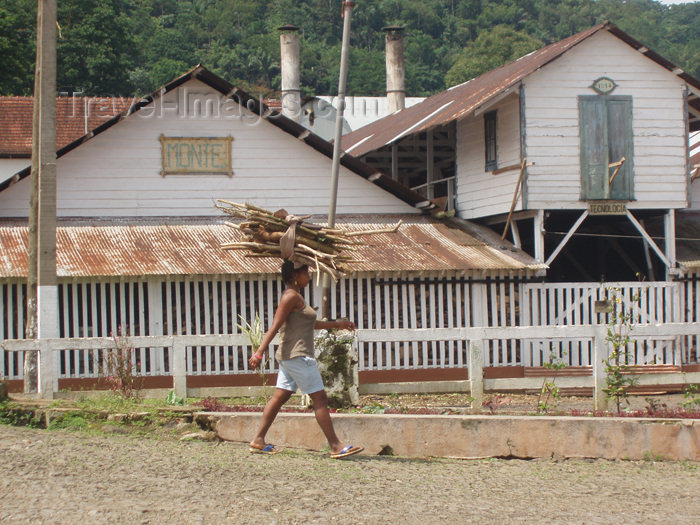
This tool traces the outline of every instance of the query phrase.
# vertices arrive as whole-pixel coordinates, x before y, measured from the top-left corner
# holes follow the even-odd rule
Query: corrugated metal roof
[[[61,220],[57,229],[57,273],[60,278],[171,275],[272,274],[279,272],[280,260],[271,258],[246,257],[243,251],[227,251],[220,248],[222,243],[240,240],[240,233],[224,224],[224,219],[206,219],[177,223],[126,219],[114,221],[95,221]],[[402,219],[404,223],[397,233],[363,237],[365,244],[351,254],[356,261],[352,267],[359,272],[460,271],[479,270],[495,272],[537,270],[545,268],[528,255],[515,249],[506,241],[489,239],[487,231],[465,222],[458,229],[426,216],[365,216],[359,217],[338,218],[336,226],[353,231],[383,228]],[[0,278],[24,278],[27,271],[27,228],[23,224],[0,224]]]
[[[346,135],[342,139],[343,149],[348,153],[358,157],[397,141],[402,137],[422,132],[435,127],[444,125],[467,115],[485,104],[491,99],[515,88],[522,79],[559,57],[565,52],[601,30],[607,30],[638,51],[644,47],[612,24],[604,23],[533,52],[515,61],[485,73],[476,78],[430,97],[423,102],[395,113]],[[675,66],[652,51],[646,50],[644,54],[664,67],[672,71],[688,83],[700,89],[700,81],[691,77]],[[693,97],[690,104],[700,111],[700,99]]]

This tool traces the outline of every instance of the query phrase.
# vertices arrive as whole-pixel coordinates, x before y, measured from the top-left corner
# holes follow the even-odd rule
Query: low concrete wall
[[[654,419],[534,416],[438,416],[334,414],[333,419],[337,433],[343,443],[365,446],[364,454],[373,455],[389,451],[397,455],[413,457],[446,457],[469,458],[500,457],[529,458],[549,458],[555,456],[571,458],[642,459],[650,457],[677,460],[700,461],[700,420],[668,420]],[[281,413],[267,435],[268,442],[284,447],[324,450],[327,444],[312,414],[295,414]],[[199,417],[212,418],[217,435],[224,440],[248,442],[253,436],[261,418],[260,413],[200,413]]]

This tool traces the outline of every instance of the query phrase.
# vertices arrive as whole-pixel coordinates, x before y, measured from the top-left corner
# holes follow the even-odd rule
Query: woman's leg
[[[258,447],[262,447],[266,444],[265,439],[266,434],[282,406],[289,400],[293,393],[292,391],[277,388],[275,392],[264,408],[261,422],[256,435],[250,444]]]
[[[316,419],[326,438],[329,444],[331,453],[336,453],[340,451],[342,447],[340,442],[335,433],[333,425],[328,408],[327,398],[325,389],[309,394],[313,404]]]

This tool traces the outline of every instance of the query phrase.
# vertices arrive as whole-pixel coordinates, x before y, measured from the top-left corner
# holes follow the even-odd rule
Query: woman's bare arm
[[[283,294],[274,315],[272,323],[264,335],[260,345],[254,352],[249,361],[250,366],[254,369],[259,366],[270,344],[281,327],[290,315],[290,313],[303,307],[304,302],[300,295],[292,290],[286,290]]]

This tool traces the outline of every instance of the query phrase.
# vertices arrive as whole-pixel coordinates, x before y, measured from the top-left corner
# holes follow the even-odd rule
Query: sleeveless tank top
[[[317,315],[316,311],[306,303],[301,310],[291,312],[279,332],[279,344],[275,356],[278,361],[291,359],[302,356],[315,357],[314,350],[314,327]]]

